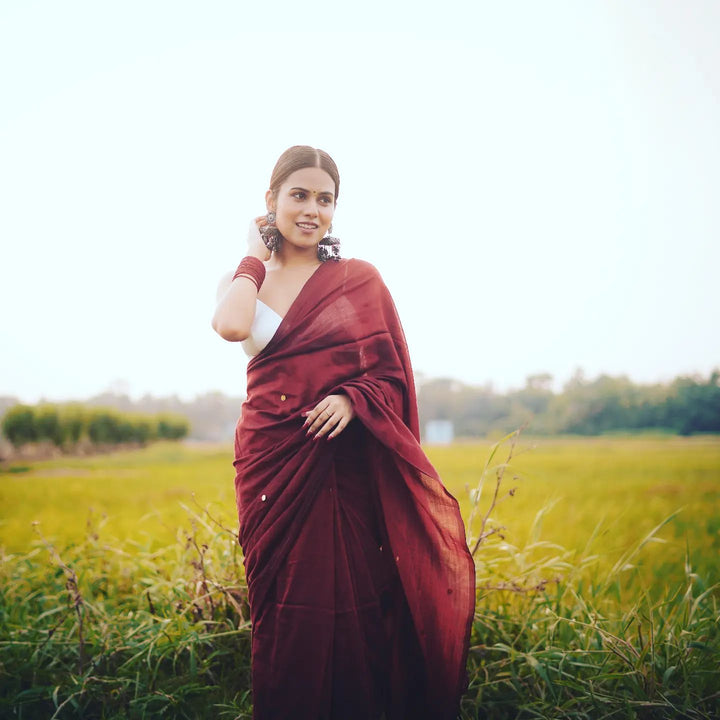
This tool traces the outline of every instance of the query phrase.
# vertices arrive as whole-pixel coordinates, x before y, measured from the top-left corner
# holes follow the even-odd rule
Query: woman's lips
[[[297,226],[304,230],[316,230],[318,227],[318,225],[310,223],[296,223]]]

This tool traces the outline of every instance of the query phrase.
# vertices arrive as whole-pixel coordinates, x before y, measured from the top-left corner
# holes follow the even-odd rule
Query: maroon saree
[[[457,501],[448,493],[420,446],[414,381],[404,335],[390,294],[373,266],[358,259],[323,263],[306,283],[267,347],[249,362],[247,394],[235,435],[235,486],[252,621],[252,677],[255,720],[371,720],[385,712],[386,720],[455,719],[466,682],[465,666],[475,600],[475,574]],[[347,393],[356,416],[342,433],[332,440],[306,438],[301,413],[312,409],[325,395]]]

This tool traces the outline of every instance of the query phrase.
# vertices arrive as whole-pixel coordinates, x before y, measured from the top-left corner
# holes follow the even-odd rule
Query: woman
[[[465,665],[474,606],[474,569],[456,500],[447,492],[419,445],[418,419],[413,377],[405,339],[392,299],[375,268],[364,261],[333,258],[336,241],[328,237],[339,191],[339,174],[329,154],[306,146],[295,146],[283,153],[274,169],[266,196],[267,214],[251,223],[247,256],[220,288],[213,327],[225,340],[240,341],[251,356],[248,366],[247,396],[235,435],[235,486],[252,621],[252,676],[255,719],[455,719],[466,682]],[[275,243],[273,252],[267,249],[260,230]]]

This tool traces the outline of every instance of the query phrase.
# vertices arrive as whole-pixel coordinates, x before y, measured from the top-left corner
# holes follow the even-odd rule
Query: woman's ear
[[[276,209],[274,193],[270,190],[267,190],[265,197],[266,201],[266,208],[268,212],[275,211]]]

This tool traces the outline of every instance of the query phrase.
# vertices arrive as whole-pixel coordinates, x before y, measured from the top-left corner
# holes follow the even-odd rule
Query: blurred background
[[[456,436],[504,430],[559,404],[534,430],[588,431],[587,419],[571,417],[570,401],[609,394],[635,411],[591,426],[714,429],[676,419],[683,387],[717,409],[717,368],[720,364],[720,304],[716,280],[720,257],[720,51],[716,42],[720,8],[715,2],[670,2],[404,3],[309,7],[292,4],[192,3],[3,2],[0,8],[0,203],[0,343],[0,411],[17,402],[84,400],[129,408],[178,410],[191,415],[196,438],[229,437],[244,390],[246,358],[239,344],[223,342],[210,327],[218,278],[243,258],[248,219],[264,211],[264,194],[277,156],[291,144],[310,144],[330,151],[341,171],[341,189],[334,227],[346,255],[376,264],[397,302],[418,377],[425,420],[452,420]]]

